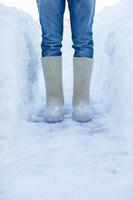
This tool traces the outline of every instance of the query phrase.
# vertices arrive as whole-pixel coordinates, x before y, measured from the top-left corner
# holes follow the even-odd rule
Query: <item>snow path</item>
[[[1,139],[5,149],[2,154],[3,160],[0,171],[1,177],[3,178],[1,182],[2,186],[1,191],[1,199],[5,200],[14,199],[47,199],[89,199],[109,199],[111,200],[119,198],[124,199],[123,195],[128,195],[129,185],[128,186],[130,176],[127,176],[127,169],[131,171],[133,166],[129,163],[132,159],[132,155],[130,155],[126,148],[126,142],[118,137],[113,137],[109,134],[105,132],[93,133],[92,135],[89,125],[78,125],[69,119],[61,125],[47,125],[43,123],[38,124],[26,123],[20,123],[16,126],[11,125],[11,129],[7,138],[3,137]],[[6,128],[7,124],[2,129]]]
[[[118,71],[120,72],[123,60],[118,68],[116,68],[117,61],[112,58],[120,52],[121,46],[115,50],[116,36],[112,36],[112,29],[116,27],[110,23],[111,34],[109,30],[104,37],[100,40],[97,33],[102,33],[103,23],[96,28],[96,57],[95,68],[92,87],[92,100],[91,104],[93,112],[93,119],[90,123],[82,124],[73,122],[71,118],[71,105],[70,105],[72,94],[72,53],[70,37],[70,30],[66,26],[64,38],[64,72],[64,87],[66,103],[66,118],[63,123],[55,124],[47,124],[42,121],[37,123],[13,120],[0,121],[0,200],[52,200],[117,200],[132,200],[133,196],[132,188],[133,188],[132,172],[133,166],[133,151],[132,146],[133,142],[131,113],[130,112],[125,121],[126,109],[122,110],[122,105],[127,106],[130,110],[132,105],[129,100],[126,105],[125,100],[133,98],[129,88],[127,92],[125,90],[124,101],[122,98],[119,105],[118,97],[122,97],[122,93],[126,86],[121,85],[120,90],[117,89],[125,72],[124,69],[120,74],[118,82]],[[113,95],[117,93],[116,98],[117,103],[112,103]],[[95,23],[98,25],[100,20],[107,15],[108,11]],[[40,104],[41,114],[45,111]],[[126,74],[125,79],[127,78],[127,85],[129,84],[128,79],[128,74]],[[43,121],[43,115],[39,118]],[[129,64],[127,67],[132,71]],[[107,27],[107,23],[105,23],[105,30]],[[127,7],[131,7],[130,2]],[[111,62],[107,62],[109,58]],[[115,60],[115,64],[112,63]]]

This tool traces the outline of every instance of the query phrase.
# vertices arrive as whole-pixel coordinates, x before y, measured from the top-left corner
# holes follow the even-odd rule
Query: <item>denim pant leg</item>
[[[42,45],[41,43],[42,51],[42,57],[47,56],[59,56],[63,53],[61,52],[63,33],[63,19],[65,7],[65,1],[67,0],[37,0],[38,9],[39,11],[40,21],[42,29]]]
[[[93,36],[92,31],[93,21],[95,10],[95,0],[68,0],[68,3],[70,12],[71,26],[72,34],[73,46],[72,46],[75,50],[74,57],[86,57],[93,58]]]

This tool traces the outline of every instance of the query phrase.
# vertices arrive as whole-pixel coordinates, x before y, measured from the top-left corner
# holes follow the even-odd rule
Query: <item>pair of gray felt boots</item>
[[[63,90],[62,69],[62,56],[50,56],[48,57],[43,57],[42,60],[42,64],[46,89],[46,104],[45,121],[49,123],[63,122],[64,118],[64,97]],[[72,116],[74,121],[81,122],[88,122],[91,118],[89,110],[89,98],[91,77],[93,65],[93,59],[92,59],[85,57],[74,57],[73,60],[73,98],[72,102],[73,106]]]

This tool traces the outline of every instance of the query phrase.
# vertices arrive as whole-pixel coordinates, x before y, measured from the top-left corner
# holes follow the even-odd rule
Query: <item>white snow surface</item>
[[[102,13],[96,17],[94,25],[95,53],[95,63],[93,72],[91,92],[91,108],[93,118],[91,122],[85,124],[73,122],[71,118],[72,76],[72,55],[73,51],[71,47],[70,29],[67,25],[65,28],[63,46],[63,63],[64,87],[66,104],[65,115],[65,122],[57,124],[47,124],[44,122],[45,102],[45,89],[40,61],[40,36],[31,17],[20,11],[0,5],[0,58],[1,62],[0,67],[1,72],[0,75],[0,200],[75,200],[132,200],[133,198],[133,140],[133,110],[132,76],[133,72],[132,61],[133,44],[132,40],[133,30],[133,4],[132,0],[123,0],[116,6],[104,9]]]
[[[21,12],[16,9],[10,8],[5,7],[1,5],[0,8],[0,42],[1,46],[0,51],[0,61],[1,59],[0,69],[1,73],[0,74],[0,103],[1,107],[0,112],[0,119],[14,119],[12,118],[21,119],[29,119],[31,115],[35,102],[37,99],[37,94],[39,82],[39,78],[38,74],[40,62],[39,57],[40,50],[36,41],[40,39],[35,39],[38,35],[35,25],[32,18],[28,15]]]

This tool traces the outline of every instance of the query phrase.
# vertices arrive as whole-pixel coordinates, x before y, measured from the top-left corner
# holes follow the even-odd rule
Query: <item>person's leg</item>
[[[61,50],[62,44],[61,45],[63,33],[63,18],[65,7],[65,0],[37,0],[40,17],[40,21],[42,29],[42,64],[44,75],[46,90],[46,104],[45,121],[53,123],[63,121],[64,117],[64,100],[62,74],[62,54]]]
[[[39,13],[40,20],[42,31],[42,45],[41,43],[42,51],[42,57],[47,56],[61,56],[62,52],[61,52],[63,32],[63,19],[65,7],[65,0],[37,0],[37,2]]]
[[[93,58],[93,42],[92,31],[93,21],[95,9],[95,0],[68,0],[68,4],[70,12],[71,25],[72,37],[73,43],[73,47],[75,50],[74,57],[86,57]]]
[[[90,120],[91,118],[89,110],[90,98],[90,87],[91,77],[93,65],[93,47],[92,28],[94,15],[95,7],[95,0],[68,0],[71,22],[72,37],[73,43],[73,47],[75,50],[73,61],[73,72],[74,70],[73,77],[74,81],[73,82],[73,119],[76,121],[82,122],[86,122]]]

